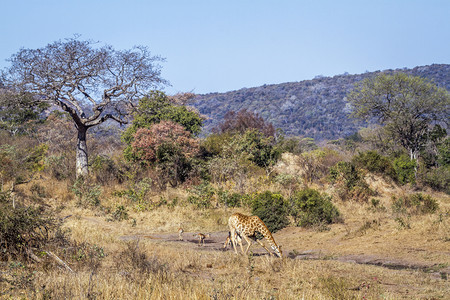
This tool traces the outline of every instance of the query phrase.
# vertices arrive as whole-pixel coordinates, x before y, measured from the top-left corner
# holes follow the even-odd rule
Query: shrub
[[[23,145],[23,147],[4,144],[0,146],[0,173],[3,180],[12,181],[16,183],[21,183],[29,181],[36,173],[42,171],[45,166],[44,159],[47,153],[48,147],[46,144],[42,144],[35,146],[27,145]]]
[[[228,133],[223,133],[221,134],[211,134],[201,140],[201,150],[200,150],[203,157],[211,157],[220,155],[222,153],[224,146],[228,145],[232,142],[233,136],[232,134]]]
[[[365,152],[361,152],[357,155],[353,157],[352,162],[355,166],[366,169],[371,172],[379,174],[388,176],[393,179],[396,179],[396,173],[394,168],[392,164],[388,158],[381,155],[375,151],[369,151]]]
[[[164,177],[173,187],[185,181],[191,168],[191,159],[199,153],[199,147],[198,140],[192,137],[190,132],[187,131],[180,125],[170,121],[164,121],[154,125],[149,129],[144,128],[138,129],[134,136],[134,140],[131,144],[131,158],[142,163],[144,165],[156,165],[160,172]]]
[[[429,170],[424,174],[422,179],[424,184],[436,190],[446,192],[444,193],[450,194],[450,166],[445,166],[447,167],[441,167]]]
[[[50,233],[57,229],[58,225],[56,221],[50,213],[38,207],[27,206],[19,206],[13,207],[10,194],[6,192],[0,192],[0,260],[6,260],[10,258],[17,259],[27,259],[27,252],[32,248],[42,249],[51,239]]]
[[[268,191],[264,192],[256,195],[254,199],[251,202],[251,206],[252,214],[259,216],[266,225],[272,233],[284,228],[289,224],[288,216],[289,214],[289,208],[288,204],[285,200],[282,195]]]
[[[330,224],[339,221],[340,214],[337,208],[333,205],[329,196],[323,195],[314,189],[308,188],[297,192],[291,197],[291,215],[293,216],[297,226],[305,227],[323,224]]]
[[[110,183],[112,181],[121,181],[122,177],[120,172],[114,161],[110,157],[103,155],[96,155],[91,161],[90,172],[91,170],[91,176],[93,176],[97,182],[103,185]]]
[[[72,170],[75,170],[75,164],[74,166],[75,159],[73,159],[64,154],[60,155],[51,155],[46,157],[46,168],[48,173],[54,178],[58,180],[62,180],[70,178],[75,180],[75,172]]]
[[[319,180],[328,174],[332,166],[339,162],[341,158],[337,152],[329,149],[325,148],[302,153],[298,158],[296,162],[297,165],[301,166],[304,171],[303,177],[306,182],[312,182],[316,180]]]
[[[208,182],[204,182],[199,185],[195,186],[191,189],[188,191],[192,194],[187,199],[189,203],[193,204],[198,208],[210,208],[211,206],[211,200],[213,196],[214,196],[216,191],[215,190]]]
[[[413,215],[430,214],[435,212],[438,210],[439,206],[436,200],[429,195],[424,195],[421,193],[417,193],[398,198],[393,197],[392,202],[392,208],[393,212],[398,213]]]
[[[243,134],[249,129],[254,129],[260,132],[267,137],[275,137],[275,129],[271,122],[266,122],[263,118],[256,113],[244,109],[237,112],[233,111],[229,111],[225,114],[223,122],[213,129],[213,132],[225,133],[226,132],[239,133]]]
[[[128,197],[128,198],[134,202],[141,203],[145,201],[146,197],[150,191],[153,184],[153,180],[150,178],[146,177],[141,180],[134,180],[128,190],[123,193]]]
[[[299,183],[299,179],[298,176],[286,173],[282,173],[278,175],[276,175],[272,180],[282,186],[283,189],[288,192],[288,197],[290,197],[292,192],[296,189]]]
[[[386,208],[382,205],[380,200],[375,198],[372,198],[370,201],[370,206],[369,210],[377,212],[376,211],[382,212],[386,211]]]
[[[333,184],[339,181],[343,181],[343,182],[348,189],[355,187],[361,180],[361,176],[354,164],[347,162],[341,161],[331,168],[330,169],[330,179]]]
[[[361,172],[357,169],[353,163],[340,161],[330,169],[330,181],[336,186],[339,197],[343,200],[347,200],[352,199],[362,201],[367,201],[369,197],[373,195],[374,193],[369,187],[363,178]]]
[[[133,115],[133,122],[124,132],[122,136],[123,141],[129,146],[133,141],[133,137],[137,130],[141,128],[149,128],[154,124],[160,123],[162,121],[171,121],[180,124],[186,130],[195,135],[200,133],[203,120],[199,114],[190,110],[185,106],[172,103],[168,96],[159,91],[151,91],[149,95],[140,99],[139,100],[138,108]]]
[[[241,136],[237,135],[236,137],[239,137],[239,150],[243,152],[248,154],[248,159],[254,163],[259,167],[266,168],[273,165],[280,159],[281,155],[281,151],[278,147],[274,145],[273,138],[271,137],[265,137],[264,134],[255,129],[249,129]]]
[[[36,183],[34,183],[30,188],[30,192],[32,192],[33,196],[39,197],[40,198],[44,198],[48,196],[44,186],[42,186]]]
[[[438,148],[438,157],[437,161],[440,166],[450,166],[450,137],[447,136],[437,148]]]
[[[220,189],[217,193],[219,202],[223,204],[227,207],[240,207],[242,204],[242,200],[243,196],[241,194]]]
[[[212,182],[221,182],[232,181],[235,183],[237,191],[243,192],[250,178],[254,175],[263,171],[261,167],[256,166],[252,161],[250,161],[247,153],[240,151],[239,140],[235,139],[228,144],[224,146],[220,155],[209,160],[207,164]]]
[[[119,270],[125,274],[127,274],[127,278],[131,281],[137,282],[142,284],[146,282],[150,274],[158,275],[161,279],[165,279],[168,274],[168,268],[167,264],[163,263],[159,258],[155,256],[149,258],[145,252],[139,248],[139,240],[135,243],[127,243],[126,249],[120,252],[114,260],[116,269]]]
[[[84,178],[78,178],[72,186],[71,188],[72,192],[76,195],[78,201],[78,205],[83,207],[90,206],[98,206],[100,203],[101,188],[99,185],[95,185],[84,180]]]
[[[117,221],[128,220],[129,217],[127,209],[122,205],[118,205],[113,213],[111,213],[111,217],[107,219],[109,220],[107,221]]]
[[[411,160],[407,155],[402,155],[400,156],[394,160],[394,168],[396,172],[399,183],[403,184],[410,183],[414,184],[415,182],[415,170],[417,166],[416,162],[415,160]]]

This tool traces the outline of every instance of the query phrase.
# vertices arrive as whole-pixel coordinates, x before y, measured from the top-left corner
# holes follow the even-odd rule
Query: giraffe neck
[[[282,257],[282,254],[280,249],[276,243],[270,231],[265,224],[259,217],[255,216],[253,216],[255,223],[256,221],[256,226],[255,230],[260,232],[264,237],[267,241],[272,249],[278,255],[276,256]]]
[[[268,242],[271,248],[276,252],[279,257],[281,257],[281,252],[273,237],[271,233],[265,225],[264,223],[262,224],[263,228],[260,232]]]

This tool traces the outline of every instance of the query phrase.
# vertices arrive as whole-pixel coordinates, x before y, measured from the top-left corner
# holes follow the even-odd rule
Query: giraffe
[[[239,213],[235,213],[229,217],[228,223],[230,230],[230,238],[232,242],[235,253],[237,254],[236,244],[238,241],[243,253],[246,254],[249,249],[251,245],[251,241],[250,236],[254,236],[257,231],[264,236],[277,256],[281,258],[282,256],[282,252],[280,248],[276,243],[271,233],[267,227],[261,219],[257,216],[249,216]],[[236,237],[238,236],[242,237],[247,243],[247,247],[245,251],[243,250],[242,240],[239,241]],[[273,255],[265,245],[259,240],[255,238],[256,241],[271,255]]]
[[[198,245],[199,246],[204,246],[204,241],[205,239],[210,237],[210,234],[196,233],[198,234],[194,234],[195,237],[196,235],[199,240]]]
[[[183,237],[184,229],[182,228],[182,224],[180,223],[178,230],[179,240],[183,241]]]

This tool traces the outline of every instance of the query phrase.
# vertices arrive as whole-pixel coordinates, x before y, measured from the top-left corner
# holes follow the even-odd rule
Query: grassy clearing
[[[104,187],[100,207],[84,208],[77,206],[77,201],[68,191],[67,182],[47,183],[43,179],[41,184],[52,198],[46,199],[46,204],[54,208],[60,218],[64,218],[63,228],[74,245],[53,250],[74,272],[69,271],[46,255],[37,253],[44,260],[26,266],[14,261],[1,264],[2,275],[0,283],[1,298],[38,299],[421,299],[445,299],[450,292],[448,281],[450,230],[450,198],[444,194],[432,193],[433,198],[438,199],[439,209],[436,213],[421,215],[395,215],[391,209],[393,195],[408,194],[412,192],[393,186],[386,188],[378,180],[378,194],[375,201],[364,203],[349,201],[334,201],[343,216],[344,222],[330,225],[328,229],[288,227],[274,234],[277,243],[283,246],[285,257],[281,260],[264,255],[236,256],[233,251],[206,251],[191,241],[180,242],[144,238],[151,234],[176,234],[178,226],[182,224],[186,232],[215,232],[227,230],[227,220],[233,211],[250,212],[243,208],[225,208],[197,209],[186,201],[186,190],[172,189],[150,196],[156,204],[162,196],[169,202],[177,198],[177,206],[162,205],[143,210],[128,198],[113,196],[118,186]],[[127,217],[119,221],[111,221],[111,213],[120,205],[126,209]],[[396,269],[354,262],[374,263],[381,260],[395,264],[402,263],[401,268]],[[122,236],[144,236],[139,240],[123,240]],[[19,192],[26,194],[29,189],[24,185]],[[332,187],[322,186],[324,190],[332,194]],[[315,255],[297,255],[308,253]]]
[[[331,260],[299,260],[285,259],[281,260],[265,256],[255,257],[237,256],[230,252],[203,252],[187,249],[183,250],[166,244],[154,244],[150,242],[140,242],[138,247],[124,243],[119,245],[117,250],[106,257],[99,266],[78,271],[74,274],[57,269],[52,269],[46,272],[40,271],[34,274],[36,291],[21,294],[25,299],[45,298],[59,299],[64,298],[99,299],[256,299],[381,299],[406,299],[428,297],[444,299],[448,291],[448,282],[441,279],[431,277],[418,271],[404,270],[391,270],[380,267],[343,263]]]

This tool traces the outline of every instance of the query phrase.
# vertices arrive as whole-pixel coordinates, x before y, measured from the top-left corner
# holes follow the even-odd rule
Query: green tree
[[[0,91],[0,129],[7,131],[12,136],[19,134],[30,133],[36,124],[41,121],[39,116],[44,110],[48,108],[48,105],[37,100],[32,94],[26,93],[17,93],[4,89]]]
[[[427,142],[434,127],[438,123],[447,124],[450,113],[450,95],[445,89],[437,87],[434,83],[420,77],[412,76],[400,72],[392,74],[381,74],[374,78],[367,79],[356,85],[355,89],[347,95],[348,100],[353,106],[353,117],[370,121],[376,120],[383,125],[389,134],[408,151],[411,160],[417,159],[420,151]]]
[[[146,47],[136,46],[130,50],[118,51],[107,45],[102,47],[91,41],[82,41],[75,38],[54,42],[42,48],[36,49],[22,49],[10,58],[11,66],[2,72],[2,78],[5,85],[9,88],[20,93],[31,93],[41,102],[55,105],[69,114],[77,130],[76,163],[76,176],[88,176],[88,152],[86,140],[88,129],[101,124],[110,119],[122,124],[127,122],[126,117],[137,100],[153,89],[167,82],[160,77],[160,66],[156,63],[163,60],[159,57],[151,55]]]
[[[142,128],[148,129],[154,124],[160,123],[162,121],[171,121],[184,127],[184,129],[196,136],[201,130],[203,119],[197,112],[189,110],[186,106],[176,104],[164,93],[160,91],[151,91],[149,94],[139,100],[139,103],[137,108],[133,114],[133,120],[131,125],[124,132],[122,136],[123,141],[127,144],[127,148],[125,150],[125,157],[131,160],[131,145],[133,142],[135,133]]]
[[[255,129],[248,129],[240,138],[240,151],[248,154],[248,159],[260,167],[267,169],[272,166],[280,159],[281,155],[281,149],[275,145],[273,137],[265,137],[263,133]],[[240,135],[235,135],[236,139]]]

